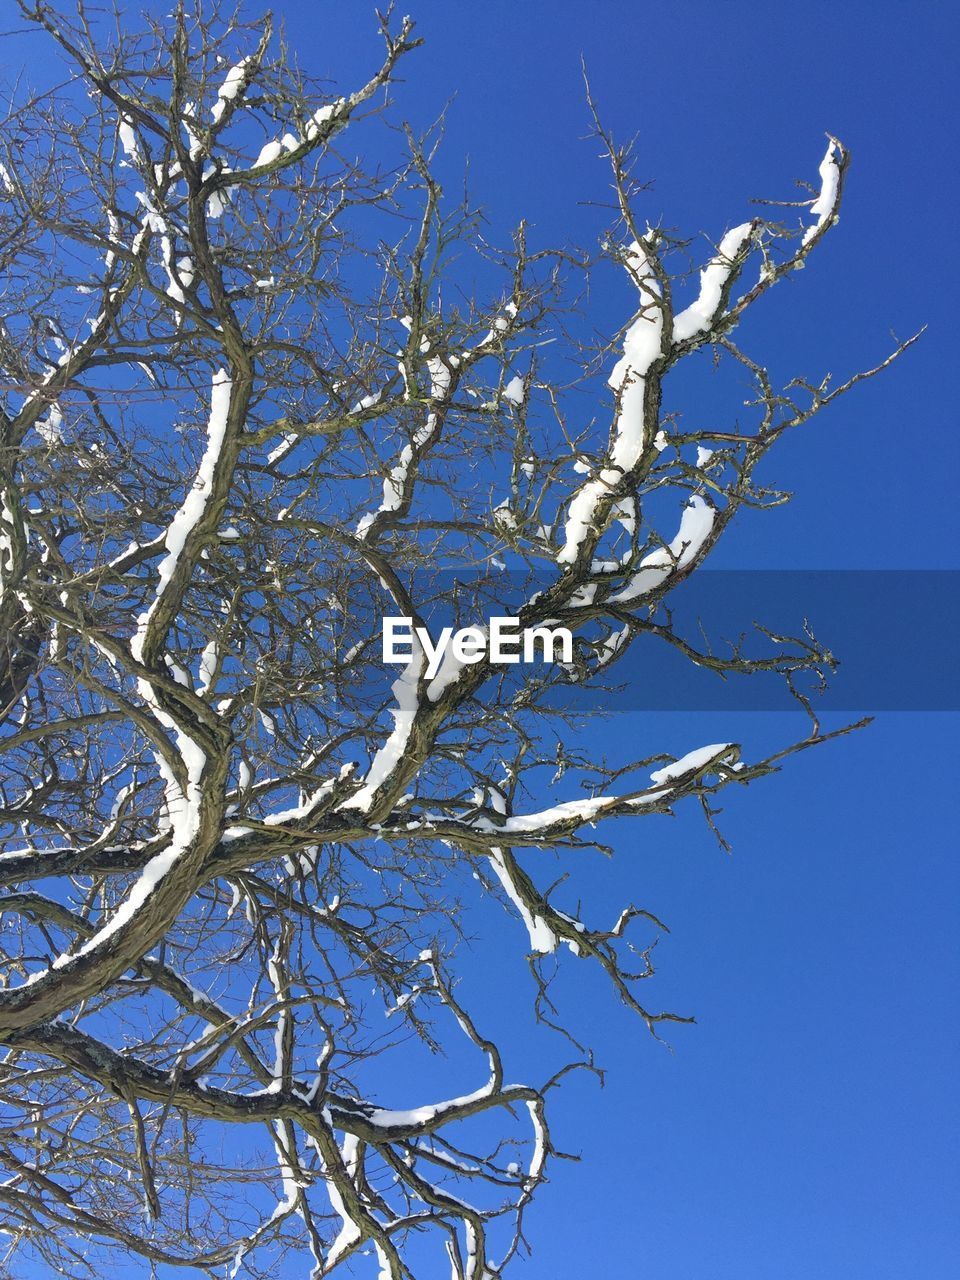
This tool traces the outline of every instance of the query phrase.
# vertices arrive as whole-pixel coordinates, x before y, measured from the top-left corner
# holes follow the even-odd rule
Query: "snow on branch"
[[[684,342],[709,331],[721,316],[731,282],[749,247],[756,228],[755,221],[738,226],[727,232],[721,240],[716,255],[701,273],[699,296],[695,301],[673,318],[672,336],[674,343]]]
[[[840,196],[842,171],[841,162],[845,158],[845,154],[836,139],[831,138],[827,150],[819,168],[821,183],[820,192],[810,209],[810,214],[817,219],[816,224],[804,231],[803,244],[807,245],[829,226],[836,222]]]
[[[575,564],[588,533],[597,528],[597,523],[615,488],[632,473],[653,437],[650,431],[650,413],[653,396],[648,397],[648,377],[653,366],[663,355],[663,305],[653,259],[656,242],[655,233],[649,232],[643,241],[634,241],[626,252],[625,266],[640,294],[640,311],[627,330],[623,342],[623,353],[610,374],[608,384],[618,397],[607,465],[602,466],[599,475],[587,481],[570,501],[567,513],[563,544],[556,556],[560,565]]]

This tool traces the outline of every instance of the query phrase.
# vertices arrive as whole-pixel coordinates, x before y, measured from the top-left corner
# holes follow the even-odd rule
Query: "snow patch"
[[[735,744],[726,743],[709,745],[693,750],[674,762],[650,773],[651,780],[657,787],[702,769],[707,765],[718,760],[723,754],[732,750]]]

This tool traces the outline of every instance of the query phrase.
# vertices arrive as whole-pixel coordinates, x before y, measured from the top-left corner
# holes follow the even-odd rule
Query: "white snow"
[[[13,573],[15,566],[15,556],[13,538],[13,531],[16,527],[13,509],[10,504],[14,500],[9,490],[3,488],[0,492],[0,584],[2,584],[4,573],[8,575]],[[9,533],[4,530],[9,529]]]
[[[837,143],[832,138],[819,168],[821,183],[820,194],[811,206],[810,214],[818,219],[815,225],[807,229],[804,234],[802,243],[806,245],[834,215],[839,195],[840,169],[837,157]]]
[[[492,847],[489,854],[490,863],[505,892],[516,908],[528,932],[531,950],[539,954],[549,954],[556,950],[558,938],[544,918],[532,912],[520,894],[511,876],[501,848]]]
[[[273,140],[264,145],[254,163],[253,168],[258,168],[269,164],[276,160],[283,154],[284,148],[282,142],[278,140]]]
[[[415,431],[412,442],[405,445],[398,459],[384,480],[381,504],[377,510],[364,515],[357,524],[355,532],[359,539],[368,539],[371,526],[380,514],[396,511],[403,503],[415,449],[423,449],[431,440],[437,429],[439,420],[435,409],[431,409],[423,425]],[[437,356],[428,356],[426,364],[430,380],[430,395],[434,402],[442,401],[448,394],[451,382],[451,372],[447,364]],[[421,342],[421,352],[428,353],[430,349],[429,341],[425,338]],[[412,323],[410,317],[402,317],[401,322],[408,329]],[[401,368],[406,381],[406,368],[401,360]]]
[[[207,430],[207,444],[192,486],[170,524],[164,539],[167,553],[158,566],[155,598],[149,609],[139,617],[137,633],[131,643],[134,658],[140,660],[147,628],[155,610],[175,572],[183,548],[190,533],[202,517],[211,493],[216,466],[220,456],[226,431],[232,388],[232,383],[226,370],[222,368],[215,373],[212,381],[210,413]]]
[[[611,631],[598,652],[597,658],[598,664],[602,666],[608,664],[619,652],[630,638],[630,625],[625,625],[622,629]]]
[[[644,412],[647,376],[652,365],[662,355],[663,319],[659,288],[648,252],[654,234],[649,232],[643,243],[634,241],[628,252],[627,266],[640,292],[639,313],[625,333],[622,357],[617,361],[607,383],[618,396],[618,407],[613,430],[613,443],[609,453],[609,464],[579,489],[568,505],[564,543],[557,555],[557,563],[570,564],[576,561],[581,546],[598,514],[601,503],[611,487],[636,466],[644,447]]]
[[[379,1241],[374,1241],[374,1248],[378,1260],[379,1268],[377,1280],[395,1280],[396,1273]]]
[[[346,99],[340,98],[333,103],[327,104],[321,107],[315,112],[306,126],[305,137],[307,141],[314,141],[319,134],[322,126],[332,120],[340,111],[345,104]]]
[[[384,388],[377,391],[363,396],[354,406],[351,411],[352,415],[374,407],[380,402],[384,394]]]
[[[138,146],[134,129],[131,121],[125,116],[121,116],[118,126],[118,134],[122,149],[129,160],[135,160],[139,158]]]
[[[711,533],[717,512],[704,498],[694,494],[684,508],[678,532],[668,547],[660,547],[644,556],[627,586],[612,598],[616,603],[632,600],[661,585],[670,574],[687,568],[698,555]]]
[[[326,1257],[326,1270],[332,1269],[343,1255],[359,1241],[362,1235],[361,1230],[350,1216],[334,1178],[328,1176],[324,1182],[333,1210],[340,1217],[342,1224],[340,1231],[331,1244]],[[359,1165],[359,1139],[351,1134],[346,1134],[341,1149],[341,1157],[349,1177],[354,1181]]]
[[[173,262],[173,240],[167,232],[165,223],[161,238],[161,252],[168,280],[166,292],[174,301],[182,305],[186,302],[185,289],[189,288],[195,276],[195,271],[192,260],[185,256]]]
[[[536,1101],[527,1101],[527,1106],[534,1132],[534,1147],[528,1169],[528,1179],[535,1181],[541,1176],[546,1160],[546,1133],[540,1110],[541,1104]]]
[[[231,197],[228,189],[221,188],[212,192],[207,198],[207,213],[210,218],[217,219],[223,216]],[[204,182],[216,173],[221,177],[229,175],[232,171],[230,167],[221,163],[218,167],[211,165],[206,166],[202,175]]]
[[[290,1013],[285,1001],[283,976],[280,964],[280,944],[279,939],[267,962],[268,976],[274,989],[278,1005],[277,1021],[274,1036],[274,1061],[271,1084],[267,1087],[268,1094],[281,1091],[284,1068],[284,1041],[289,1024]]]
[[[371,1111],[366,1117],[372,1125],[382,1129],[405,1128],[428,1124],[443,1118],[444,1115],[460,1108],[490,1097],[494,1082],[492,1078],[485,1085],[469,1094],[444,1101],[407,1110],[399,1110],[380,1108]]]
[[[219,651],[217,640],[211,640],[202,651],[199,668],[199,680],[197,688],[198,694],[202,696],[210,690],[215,677]]]
[[[681,342],[708,331],[720,317],[724,289],[736,267],[738,257],[749,243],[755,226],[751,221],[736,227],[726,233],[719,244],[717,254],[701,273],[700,293],[695,302],[675,316],[673,323],[673,342]]]
[[[494,327],[486,333],[473,349],[475,353],[481,352],[486,348],[493,345],[500,340],[518,314],[518,308],[512,300],[504,304],[503,313],[495,318],[493,323]]]
[[[158,769],[164,778],[167,816],[170,826],[171,839],[168,847],[149,861],[121,904],[100,928],[75,950],[58,956],[51,965],[51,969],[62,969],[100,948],[103,943],[132,921],[160,883],[175,866],[184,852],[190,847],[199,829],[202,798],[201,776],[207,759],[201,748],[184,733],[177,731],[177,746],[187,768],[187,788],[183,791],[161,756],[157,757]],[[177,729],[161,709],[154,704],[154,715],[170,728]],[[43,970],[30,976],[24,986],[35,982],[45,975]],[[147,682],[140,681],[141,691]]]
[[[337,776],[326,779],[311,792],[303,794],[299,804],[270,814],[263,818],[264,825],[282,826],[299,821],[310,816],[314,811],[329,794],[338,781],[342,781],[355,768],[351,762],[341,768]],[[241,762],[237,784],[242,788],[249,784],[251,777],[249,767]],[[223,838],[233,840],[248,833],[249,828],[241,827],[226,828]],[[331,906],[331,911],[335,907],[336,901]]]
[[[182,665],[177,662],[170,654],[164,654],[164,661],[175,681],[183,687],[190,687],[190,682],[188,674]]]
[[[674,762],[650,773],[651,780],[657,787],[701,769],[712,762],[716,761],[725,753],[730,751],[734,745],[730,743],[708,745],[694,750]]]
[[[430,678],[427,688],[427,694],[430,701],[437,701],[451,684],[456,682],[467,663],[458,658],[454,646],[448,644],[442,653],[436,673],[431,677],[431,666],[427,667],[427,674]],[[489,630],[486,626],[475,628],[482,637],[485,646],[489,638]],[[431,664],[436,666],[436,656],[431,656]]]
[[[618,797],[596,797],[563,802],[549,808],[533,813],[509,816],[503,824],[496,826],[488,819],[480,818],[473,824],[477,829],[513,834],[538,833],[556,824],[574,819],[583,822],[592,821],[601,812],[617,802]]]
[[[616,503],[612,509],[618,521],[632,539],[637,527],[637,500],[632,494]]]
[[[49,447],[62,442],[62,429],[63,417],[62,412],[58,404],[54,401],[51,405],[45,418],[35,423],[35,430]]]
[[[267,461],[268,465],[273,465],[283,459],[299,441],[300,437],[294,433],[288,433],[281,440],[280,444],[275,447],[267,456]]]
[[[110,812],[110,822],[112,823],[116,821],[124,804],[127,799],[134,791],[134,785],[132,783],[123,785],[116,794]]]
[[[514,530],[517,526],[516,518],[510,506],[510,499],[503,499],[494,509],[492,513],[492,517],[495,523],[507,530]]]
[[[514,376],[505,386],[503,390],[503,398],[508,402],[516,406],[520,406],[524,403],[525,391],[524,380],[518,376]]]
[[[391,774],[405,754],[419,706],[418,684],[425,665],[425,655],[414,632],[411,636],[411,659],[401,675],[392,685],[392,691],[397,700],[397,706],[391,710],[394,721],[394,729],[374,756],[361,788],[340,805],[341,809],[357,809],[368,812],[380,786]]]
[[[229,69],[224,81],[218,90],[218,95],[211,112],[214,124],[219,123],[228,103],[236,98],[245,82],[246,76],[246,69],[250,59],[245,57],[237,64]]]

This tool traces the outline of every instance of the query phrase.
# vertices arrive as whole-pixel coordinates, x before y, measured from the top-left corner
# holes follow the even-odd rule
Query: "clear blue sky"
[[[554,1110],[557,1144],[583,1153],[581,1164],[558,1164],[526,1223],[535,1254],[515,1272],[528,1280],[895,1280],[943,1280],[958,1273],[957,937],[956,714],[883,714],[870,730],[794,760],[783,773],[729,800],[722,824],[734,856],[722,855],[695,813],[617,829],[615,862],[592,861],[579,871],[601,920],[632,898],[670,923],[649,1003],[696,1014],[698,1025],[671,1033],[672,1053],[657,1046],[586,967],[570,964],[563,984],[568,1009],[607,1070],[606,1089],[572,1078]],[[609,217],[588,202],[606,199],[606,173],[589,132],[579,64],[583,54],[603,118],[618,137],[637,135],[638,176],[654,180],[645,213],[687,231],[718,233],[750,215],[749,196],[789,194],[794,177],[815,177],[827,130],[847,143],[853,156],[842,223],[780,300],[770,300],[762,355],[778,375],[843,373],[873,362],[925,322],[930,330],[899,366],[783,445],[768,476],[797,493],[789,507],[745,520],[727,538],[717,562],[729,568],[957,569],[958,424],[956,403],[957,19],[947,3],[697,0],[654,3],[405,0],[426,40],[396,91],[398,113],[424,125],[450,100],[440,172],[454,193],[469,156],[472,193],[488,210],[494,240],[524,216],[534,242],[595,244]],[[372,6],[363,0],[273,0],[306,69],[351,89],[376,65],[380,52]],[[706,742],[740,740],[751,759],[803,727],[775,714],[684,714],[623,713],[585,737],[594,746],[682,752]],[[484,980],[520,991],[525,977],[501,945],[508,935],[522,953],[522,927],[490,916],[501,936],[477,943],[467,966],[466,995],[484,1007]],[[592,300],[597,327],[622,324],[622,298]],[[500,996],[486,1008],[492,1022],[523,1024]]]
[[[518,1271],[531,1280],[569,1280],[605,1275],[656,1280],[941,1280],[957,1270],[957,875],[955,825],[956,715],[886,714],[867,732],[793,762],[783,774],[730,801],[723,821],[735,855],[720,854],[695,814],[615,835],[619,859],[584,868],[600,913],[634,897],[666,918],[673,932],[661,951],[653,1001],[697,1014],[698,1026],[673,1033],[673,1054],[659,1049],[581,966],[573,967],[564,989],[608,1070],[606,1090],[572,1081],[555,1112],[557,1140],[584,1155],[581,1165],[560,1165],[528,1222],[535,1257]],[[487,208],[495,234],[526,216],[541,241],[595,243],[607,216],[585,202],[605,199],[606,173],[590,141],[578,61],[583,53],[605,122],[621,137],[636,133],[639,175],[654,180],[647,213],[689,231],[720,231],[749,215],[748,196],[788,194],[794,177],[814,176],[828,130],[852,148],[853,160],[842,224],[782,301],[770,306],[762,354],[781,375],[852,370],[886,352],[891,338],[929,323],[928,335],[899,367],[786,444],[769,475],[797,493],[791,506],[747,521],[727,538],[721,562],[728,567],[956,568],[958,452],[956,394],[956,20],[947,4],[839,3],[495,3],[472,5],[409,0],[427,45],[412,58],[396,99],[403,113],[425,124],[451,97],[442,167],[453,190],[469,155],[472,192]],[[348,86],[373,63],[373,20],[365,3],[279,2],[304,64]],[[751,756],[791,729],[776,715],[649,717],[636,712],[598,727],[596,744],[658,736],[667,751],[737,736]],[[477,946],[477,972],[514,972],[496,947]],[[596,323],[621,324],[620,301],[594,297]]]

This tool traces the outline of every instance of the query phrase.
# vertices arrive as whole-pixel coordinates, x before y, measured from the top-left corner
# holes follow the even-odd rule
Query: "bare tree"
[[[745,313],[808,260],[837,221],[849,155],[831,138],[815,186],[776,220],[757,215],[702,248],[640,221],[627,151],[595,126],[611,164],[618,216],[597,257],[530,247],[521,225],[508,251],[489,247],[470,202],[446,203],[430,168],[438,131],[419,138],[383,111],[398,66],[417,45],[411,22],[382,19],[384,57],[365,85],[337,97],[304,76],[268,20],[249,23],[195,0],[137,34],[96,14],[18,0],[21,17],[69,67],[56,92],[12,93],[2,131],[0,199],[2,419],[0,550],[0,701],[3,719],[0,987],[2,1213],[5,1244],[70,1277],[92,1272],[103,1249],[214,1274],[274,1275],[281,1251],[309,1251],[315,1277],[364,1255],[384,1279],[439,1274],[428,1249],[445,1249],[454,1280],[490,1280],[524,1246],[523,1215],[553,1156],[546,1100],[567,1070],[593,1063],[548,987],[558,947],[604,969],[617,995],[652,1029],[677,1017],[640,1000],[660,922],[632,904],[604,926],[543,885],[542,851],[595,849],[600,821],[636,822],[691,799],[713,825],[713,796],[761,778],[792,753],[828,739],[812,712],[808,736],[753,764],[730,742],[611,767],[575,754],[558,688],[603,679],[639,636],[651,636],[721,674],[779,671],[810,709],[797,673],[828,673],[833,658],[811,635],[720,655],[674,628],[668,596],[704,562],[740,508],[785,500],[754,482],[754,469],[779,439],[898,356],[840,383],[798,380],[782,390],[733,336]],[[508,1058],[457,998],[458,901],[489,893],[526,927],[502,931],[529,955],[537,1016],[569,1037],[571,1063],[537,1084],[509,1084]],[[522,628],[563,624],[577,636],[572,663],[520,670],[446,656],[433,676],[418,642],[399,676],[381,663],[380,618],[399,613],[434,634],[440,618],[485,626],[509,578]],[[661,404],[675,367],[706,352],[754,387],[733,425],[687,428]],[[436,1049],[454,1032],[482,1064],[473,1079],[452,1066],[450,1096],[411,1098],[417,1082],[380,1072],[410,1039]],[[588,347],[576,292],[587,273],[606,288],[615,270],[633,292],[622,331]],[[473,255],[492,296],[479,300],[458,251]],[[540,801],[552,773],[556,803]]]

